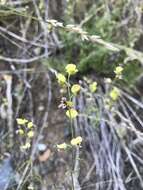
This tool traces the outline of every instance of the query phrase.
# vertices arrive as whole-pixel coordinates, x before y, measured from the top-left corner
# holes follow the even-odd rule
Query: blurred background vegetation
[[[80,83],[82,87],[82,91],[78,97],[72,98],[75,105],[81,114],[75,122],[74,120],[75,133],[80,135],[84,138],[84,142],[80,151],[80,159],[78,167],[79,172],[76,178],[78,186],[75,190],[83,189],[90,190],[94,189],[99,190],[130,190],[143,189],[143,154],[142,150],[143,142],[143,53],[143,0],[0,0],[0,90],[1,94],[0,103],[0,156],[1,162],[0,173],[4,173],[0,178],[0,189],[3,190],[6,183],[7,189],[24,190],[32,188],[35,190],[52,190],[56,189],[66,190],[71,189],[71,178],[69,170],[72,157],[68,152],[56,152],[55,145],[60,142],[67,141],[71,138],[69,127],[69,123],[63,111],[57,108],[60,103],[61,97],[66,96],[63,89],[58,86],[55,75],[58,72],[65,73],[65,66],[70,63],[76,64],[79,71],[77,75],[73,77],[72,82]],[[18,128],[16,121],[18,117],[27,119],[36,125],[32,148],[26,152],[21,152],[20,147],[24,141],[15,133]],[[118,87],[120,91],[120,95],[116,101],[111,100],[110,93],[114,87]],[[83,31],[87,32],[88,40],[83,40],[78,32],[73,30],[75,26]],[[121,66],[123,69],[122,78],[116,78],[115,70],[117,66]],[[97,92],[91,93],[89,86],[93,81],[97,81]],[[90,40],[93,35],[102,40],[102,43],[94,42]],[[11,173],[15,179],[11,179]],[[73,29],[67,30],[68,26]],[[113,50],[114,46],[118,51]],[[5,174],[4,171],[10,172]]]

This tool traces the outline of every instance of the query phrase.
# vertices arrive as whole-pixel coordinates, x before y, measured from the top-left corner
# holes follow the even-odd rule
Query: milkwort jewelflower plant
[[[56,77],[58,82],[61,87],[67,88],[67,93],[68,91],[67,99],[66,97],[62,97],[61,102],[59,106],[59,108],[61,108],[65,110],[65,115],[69,118],[70,122],[70,127],[72,139],[71,138],[70,143],[68,143],[62,142],[61,144],[57,144],[57,150],[60,151],[64,151],[68,149],[69,148],[80,147],[83,140],[81,136],[74,137],[73,119],[74,119],[79,115],[78,111],[74,108],[74,103],[73,105],[72,99],[73,97],[78,95],[81,89],[81,87],[79,84],[75,84],[71,85],[70,78],[71,76],[75,75],[78,71],[78,70],[75,64],[68,64],[65,68],[65,72],[67,73],[67,77],[64,75],[60,73],[58,73]],[[72,162],[74,162],[74,154],[72,150]],[[72,189],[74,190],[75,188],[74,189],[73,177],[72,178]],[[73,176],[73,168],[72,169],[71,176]],[[72,164],[73,166],[73,163]]]

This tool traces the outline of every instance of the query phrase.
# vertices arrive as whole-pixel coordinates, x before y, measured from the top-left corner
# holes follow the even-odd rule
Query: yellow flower
[[[78,112],[74,109],[72,108],[66,111],[66,115],[71,119],[75,118],[76,116],[77,118]]]
[[[109,94],[112,100],[116,101],[118,98],[120,94],[120,92],[118,88],[114,87],[110,93],[111,94]]]
[[[56,75],[58,76],[56,76],[58,80],[58,82],[61,86],[62,85],[66,83],[66,79],[64,75],[60,73],[58,74]]]
[[[20,118],[17,118],[16,120],[18,125],[25,125],[28,121],[28,120]]]
[[[92,93],[94,93],[97,89],[97,82],[93,82],[93,83],[89,85],[89,88]]]
[[[117,66],[114,71],[115,74],[117,75],[121,75],[123,70],[123,67],[119,66]]]
[[[34,136],[34,132],[33,131],[29,131],[27,134],[28,137],[31,138]]]
[[[57,147],[59,150],[62,149],[60,150],[64,149],[64,150],[67,148],[67,144],[65,143],[61,143],[63,144],[58,144]]]
[[[71,87],[71,92],[75,95],[79,92],[81,88],[80,85],[76,84]]]
[[[32,146],[31,145],[28,141],[25,145],[21,146],[21,149],[28,149]]]
[[[75,64],[68,64],[65,68],[67,73],[70,75],[73,75],[77,73],[78,71],[78,70]]]
[[[106,77],[105,82],[110,84],[112,81],[110,78],[107,78]]]
[[[71,145],[74,146],[80,145],[82,142],[82,137],[80,136],[77,137],[72,139],[71,141]]]
[[[73,107],[73,102],[69,101],[66,101],[66,103],[67,107],[71,107],[69,108]]]
[[[33,123],[32,122],[28,122],[27,127],[27,128],[31,129],[33,127]]]
[[[17,129],[18,134],[20,135],[24,135],[24,130],[23,129],[19,129],[18,131]]]

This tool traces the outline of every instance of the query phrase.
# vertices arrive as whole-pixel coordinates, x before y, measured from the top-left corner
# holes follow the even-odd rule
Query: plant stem
[[[71,173],[72,185],[72,190],[74,190],[74,182],[73,177],[74,163],[74,153],[72,148],[72,169]],[[69,101],[72,101],[72,98],[70,90],[70,76],[68,73],[68,95]],[[70,111],[69,109],[70,119],[70,125],[72,140],[74,137],[73,123],[72,120]]]
[[[72,98],[70,90],[70,75],[68,75],[68,95],[69,101],[72,101]],[[73,139],[74,137],[74,133],[73,126],[73,122],[72,122],[70,110],[69,109],[70,119],[70,123],[71,135]]]

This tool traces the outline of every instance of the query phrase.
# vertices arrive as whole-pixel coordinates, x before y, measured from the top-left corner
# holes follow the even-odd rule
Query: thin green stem
[[[71,174],[72,184],[72,190],[74,190],[74,183],[73,176],[74,162],[74,153],[72,149],[72,170]],[[70,90],[70,76],[68,73],[68,95],[69,101],[72,101],[72,98]],[[70,119],[70,125],[72,140],[74,137],[73,123],[72,120],[70,111],[69,109]]]
[[[69,101],[72,101],[72,98],[70,90],[70,76],[68,73],[68,95]],[[73,124],[70,111],[69,109],[70,119],[70,126],[72,138],[74,138],[74,135]]]

